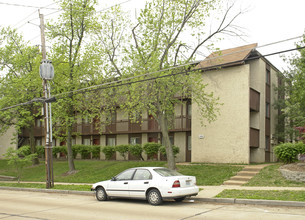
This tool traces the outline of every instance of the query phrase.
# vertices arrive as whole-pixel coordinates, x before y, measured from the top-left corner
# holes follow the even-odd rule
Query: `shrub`
[[[44,146],[36,146],[36,152],[39,158],[40,157],[44,157],[45,153],[45,149]]]
[[[52,150],[53,157],[57,157],[57,153],[61,153],[67,155],[67,150],[66,146],[54,146]]]
[[[297,155],[301,153],[305,153],[305,148],[304,143],[300,142],[298,143],[284,143],[279,145],[274,148],[274,152],[280,161],[284,162],[285,163],[292,163],[297,161]]]
[[[152,158],[154,155],[158,154],[159,150],[162,145],[158,143],[150,142],[149,143],[145,143],[143,147],[144,152],[147,154],[148,158]]]
[[[174,157],[178,156],[177,155],[180,151],[179,147],[173,145],[173,147],[172,145]],[[161,146],[160,149],[160,153],[164,156],[166,156],[166,150],[165,146]]]
[[[30,146],[24,145],[26,146],[23,146],[18,149],[21,156],[27,156],[31,154],[31,151]]]
[[[91,146],[92,157],[96,159],[100,159],[100,155],[101,147],[102,146],[95,145]]]
[[[116,151],[114,146],[105,146],[102,150],[103,154],[104,153],[107,160],[110,160]]]
[[[131,155],[132,155],[139,159],[144,160],[143,156],[142,158],[143,147],[142,149],[141,145],[137,144],[135,145],[129,145],[128,148],[129,151]]]
[[[125,160],[126,160],[127,154],[129,150],[129,145],[119,145],[115,147],[117,152],[121,153],[120,154],[124,159]]]
[[[91,150],[91,146],[87,145],[79,145],[78,148],[78,153],[82,154],[81,155],[81,159],[89,159],[90,157]]]

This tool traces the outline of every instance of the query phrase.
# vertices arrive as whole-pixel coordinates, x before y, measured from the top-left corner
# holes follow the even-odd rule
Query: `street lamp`
[[[48,81],[48,80],[52,80],[54,77],[54,68],[52,64],[52,61],[45,59],[44,58],[41,62],[40,67],[40,76],[43,80],[43,84],[45,100],[46,100],[44,104],[45,127],[45,153],[46,175],[46,188],[50,188],[54,187],[53,162],[52,153],[52,125],[51,104],[48,100],[50,99],[50,87]]]

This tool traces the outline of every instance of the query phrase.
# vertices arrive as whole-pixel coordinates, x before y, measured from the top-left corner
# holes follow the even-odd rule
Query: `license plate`
[[[186,181],[186,185],[189,186],[190,185],[190,181]]]

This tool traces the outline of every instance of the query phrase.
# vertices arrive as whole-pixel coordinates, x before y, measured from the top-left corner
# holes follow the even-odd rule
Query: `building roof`
[[[230,49],[223,50],[214,52],[211,54],[197,65],[196,68],[205,68],[210,69],[208,68],[224,67],[243,64],[246,59],[251,55],[251,52],[255,51],[256,46],[257,48],[257,43],[247,45]]]

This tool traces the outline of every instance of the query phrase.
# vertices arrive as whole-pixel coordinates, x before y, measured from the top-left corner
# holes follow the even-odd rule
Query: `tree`
[[[111,64],[116,75],[123,79],[130,78],[128,86],[118,88],[116,94],[120,97],[125,97],[119,106],[129,113],[129,118],[136,121],[141,119],[141,114],[146,110],[158,121],[166,150],[169,168],[175,169],[175,160],[168,133],[173,124],[175,106],[182,103],[186,98],[191,98],[193,103],[198,103],[202,119],[206,119],[210,122],[216,119],[219,104],[216,98],[212,94],[204,92],[206,86],[202,81],[201,75],[189,72],[193,67],[190,63],[194,61],[198,50],[204,47],[211,49],[213,45],[213,41],[224,35],[237,36],[241,34],[239,27],[235,26],[234,21],[243,12],[240,12],[230,17],[233,5],[229,6],[217,26],[209,30],[205,28],[208,22],[209,17],[212,11],[219,7],[221,1],[215,0],[210,1],[198,0],[181,0],[177,1],[161,0],[154,0],[146,3],[145,7],[141,12],[134,26],[129,29],[129,35],[125,38],[132,41],[122,42],[121,34],[111,34],[109,38],[99,38],[101,44],[112,45],[108,50],[111,55],[109,58]],[[119,61],[128,60],[130,65],[121,69],[117,68],[116,60],[112,59],[118,50],[125,52],[125,58],[121,58]],[[125,22],[112,19],[110,29],[114,33],[118,33],[114,30]],[[108,39],[111,43],[104,44]]]
[[[285,140],[293,141],[297,137],[302,134],[295,128],[299,127],[301,128],[305,126],[305,65],[305,50],[303,49],[298,50],[298,54],[286,60],[290,65],[289,69],[284,72],[285,79],[284,83],[285,98],[285,102],[281,105],[283,108],[283,113],[286,119],[286,125]],[[303,36],[303,40],[295,45],[299,48],[304,47],[305,43],[305,36]]]
[[[22,174],[23,168],[31,163],[37,156],[37,154],[36,153],[32,154],[28,154],[26,147],[22,147],[16,150],[10,147],[4,155],[5,159],[9,160],[8,161],[8,165],[12,165],[16,170],[18,181],[18,183],[20,183],[20,179]]]
[[[17,105],[21,103],[29,102],[28,105],[20,105],[14,108],[9,109],[5,111],[0,111],[1,132],[6,131],[9,127],[14,126],[17,133],[21,132],[21,128],[25,128],[29,129],[29,142],[32,154],[36,152],[35,147],[34,130],[35,118],[40,115],[40,111],[41,103],[37,102],[31,102],[34,98],[41,97],[42,89],[41,84],[41,80],[39,76],[39,49],[35,46],[29,46],[17,32],[9,27],[7,28],[2,28],[0,35],[0,69],[2,72],[0,82],[0,92],[1,96],[0,101],[0,109],[11,106]],[[39,164],[38,158],[34,158],[33,164]]]
[[[55,94],[59,93],[67,95],[61,97],[53,106],[54,123],[57,127],[57,131],[61,132],[65,132],[65,137],[67,144],[69,171],[71,173],[75,172],[75,167],[73,159],[72,146],[72,142],[73,126],[76,122],[76,113],[82,113],[82,96],[74,93],[73,91],[83,87],[88,86],[88,82],[90,82],[96,73],[90,64],[95,61],[87,58],[87,52],[91,50],[86,43],[85,39],[90,35],[95,25],[95,10],[96,0],[61,0],[60,3],[63,12],[56,21],[48,24],[47,26],[48,32],[48,36],[51,40],[53,44],[50,54],[56,74],[54,80],[54,87],[52,93]]]

